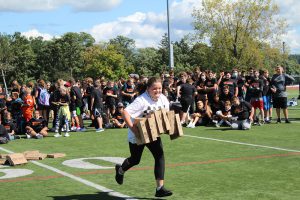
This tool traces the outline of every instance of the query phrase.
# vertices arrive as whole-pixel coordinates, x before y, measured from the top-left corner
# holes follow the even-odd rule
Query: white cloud
[[[103,11],[110,10],[115,7],[119,5],[122,1],[123,0],[87,0],[83,1],[75,0],[25,0],[27,1],[21,0],[0,0],[0,11],[20,12],[39,11],[48,11],[53,10],[66,5],[72,7],[73,10],[78,11]]]
[[[108,40],[117,36],[122,35],[134,39],[137,47],[157,47],[160,42],[162,38],[163,34],[167,32],[167,11],[160,13],[149,12],[147,13],[137,12],[133,14],[128,16],[120,17],[116,21],[104,23],[96,25],[87,31],[98,41]],[[174,1],[170,6],[170,15],[171,37],[172,41],[180,39],[185,35],[189,34],[193,31],[192,22],[192,18],[191,14],[196,6],[198,9],[201,4],[201,0],[186,0],[178,1]]]
[[[275,0],[275,3],[279,6],[280,10],[280,17],[284,17],[287,21],[290,26],[296,26],[300,24],[300,11],[299,13],[300,5],[300,1],[298,0],[283,0],[285,1],[279,0]]]
[[[285,41],[289,48],[291,49],[291,53],[300,53],[300,36],[299,31],[298,31],[294,29],[289,31],[288,30],[287,34],[282,37],[283,41]]]
[[[141,12],[137,12],[132,15],[130,15],[126,17],[121,17],[117,19],[121,22],[138,23],[142,23],[144,22],[146,18],[146,14]]]
[[[45,33],[41,33],[37,30],[35,29],[31,29],[33,30],[30,30],[26,32],[22,32],[21,34],[28,38],[32,37],[34,38],[41,37],[39,36],[43,37],[44,40],[50,40],[54,37],[49,34]]]

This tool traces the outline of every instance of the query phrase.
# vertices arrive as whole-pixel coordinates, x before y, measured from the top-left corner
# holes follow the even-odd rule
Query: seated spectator
[[[213,100],[210,104],[210,105],[213,115],[215,115],[217,111],[221,109],[221,103],[219,99],[219,94],[216,93],[215,95],[214,93]]]
[[[123,103],[119,102],[117,106],[117,110],[116,111],[113,115],[112,117],[112,121],[113,127],[118,128],[125,128],[126,126],[125,120],[123,119],[122,114],[124,110],[124,106]]]
[[[0,144],[4,144],[8,143],[9,139],[9,135],[8,135],[7,131],[4,126],[0,124]]]
[[[222,91],[220,95],[219,94],[219,99],[224,107],[226,101],[231,101],[231,100],[233,96],[234,95],[230,92],[229,87],[230,86],[224,86]]]
[[[233,121],[231,126],[233,130],[234,129],[247,130],[251,128],[251,124],[253,121],[254,109],[251,105],[251,104],[245,101],[240,101],[238,97],[233,97],[232,101],[232,105],[231,112],[233,118],[236,118],[236,121]]]
[[[190,122],[187,126],[187,128],[195,128],[196,125],[203,125],[205,126],[209,124],[211,120],[212,113],[210,107],[211,106],[206,106],[206,109],[204,104],[201,100],[197,102],[197,104],[195,112],[191,115],[192,118]]]
[[[35,114],[34,118],[30,119],[27,123],[26,128],[25,126],[27,138],[33,138],[40,139],[47,136],[48,134],[47,130],[48,132],[47,124],[46,120],[40,116],[40,115],[39,111],[35,111],[34,114]]]
[[[216,114],[220,119],[220,121],[216,123],[216,127],[221,127],[219,126],[223,125],[231,126],[231,116],[232,118],[231,111],[231,103],[230,101],[226,101],[224,106],[220,109],[222,110],[217,111]]]
[[[11,114],[10,112],[5,112],[4,117],[3,125],[5,128],[8,134],[9,138],[9,140],[20,139],[20,136],[16,135],[17,130],[17,126],[15,121],[12,119]]]

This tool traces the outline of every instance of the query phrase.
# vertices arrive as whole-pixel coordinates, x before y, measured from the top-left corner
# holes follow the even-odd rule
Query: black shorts
[[[95,108],[93,111],[93,113],[96,119],[97,118],[99,118],[97,117],[102,118],[103,110],[102,108]]]
[[[181,106],[181,111],[186,112],[187,112],[190,107],[191,106],[193,102],[193,98],[181,98],[180,102],[182,107]]]
[[[283,108],[283,109],[287,108],[287,97],[274,97],[273,100],[273,107],[276,108]]]

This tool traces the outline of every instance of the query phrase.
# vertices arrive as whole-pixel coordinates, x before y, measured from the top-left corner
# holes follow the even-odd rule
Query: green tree
[[[0,33],[0,70],[4,70],[4,72],[10,71],[14,69],[15,68],[11,65],[14,57],[13,54],[11,45],[12,41],[12,37],[11,35],[3,34]]]
[[[114,79],[115,80],[120,77],[127,77],[129,73],[133,72],[134,69],[132,68],[125,67],[125,57],[117,51],[113,45],[95,45],[88,48],[83,52],[84,66],[83,71],[87,76],[96,77],[104,76],[110,79]]]
[[[264,62],[264,58],[261,51],[265,43],[269,42],[274,44],[278,39],[286,30],[286,21],[277,17],[279,11],[278,6],[271,1],[273,0],[252,0],[248,1],[240,0],[235,1],[219,0],[202,0],[202,9],[194,11],[193,15],[195,28],[200,39],[209,38],[212,48],[215,53],[214,57],[218,58],[218,64],[221,65],[230,67],[247,65],[254,66]],[[275,46],[272,48],[279,48]]]
[[[157,49],[149,47],[147,48],[141,48],[137,50],[137,53],[135,53],[135,62],[134,64],[136,68],[136,72],[143,75],[150,76],[156,75],[161,73],[160,61],[160,57]]]
[[[115,38],[109,40],[109,44],[114,46],[114,47],[118,53],[123,55],[125,58],[125,67],[131,68],[133,67],[134,59],[134,54],[136,46],[135,47],[135,42],[133,39],[122,36],[120,35]]]
[[[34,78],[32,75],[35,68],[36,55],[34,53],[30,45],[29,41],[26,37],[21,35],[21,33],[17,32],[12,36],[11,46],[11,50],[13,55],[13,59],[10,64],[14,67],[14,70],[9,72],[8,74],[9,78],[9,82],[15,79],[19,81],[24,83],[30,80],[33,80]]]

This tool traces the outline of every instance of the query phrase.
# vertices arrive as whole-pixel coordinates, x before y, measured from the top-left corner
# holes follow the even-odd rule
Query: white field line
[[[112,190],[84,179],[68,173],[55,168],[48,165],[46,165],[36,161],[29,161],[32,162],[34,164],[52,171],[62,175],[71,179],[79,182],[88,186],[96,189],[100,191],[108,193],[108,195],[122,198],[130,200],[137,200],[131,197]],[[4,148],[0,147],[0,151],[1,150],[8,153],[15,153],[11,151]]]
[[[220,142],[235,144],[248,146],[264,148],[272,149],[276,150],[292,152],[300,152],[300,150],[287,149],[285,148],[276,147],[261,145],[247,143],[239,142],[232,141],[219,139],[203,137],[198,136],[186,135],[186,134],[183,136],[188,137],[195,138],[199,139],[215,141]]]

